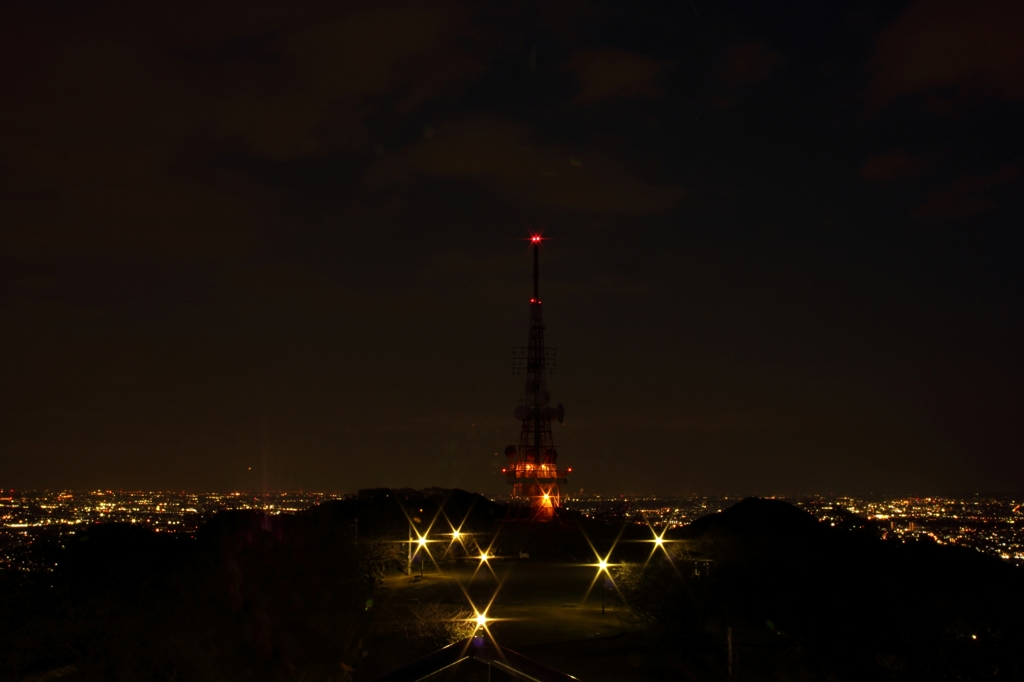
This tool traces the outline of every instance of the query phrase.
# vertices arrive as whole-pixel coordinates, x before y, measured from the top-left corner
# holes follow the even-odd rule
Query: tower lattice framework
[[[507,482],[512,485],[512,499],[521,507],[526,507],[534,518],[545,519],[553,517],[557,508],[561,506],[560,485],[566,484],[570,469],[558,469],[557,464],[558,454],[552,434],[551,421],[564,421],[564,409],[562,405],[550,407],[550,396],[546,384],[546,375],[555,368],[557,358],[556,349],[545,346],[541,299],[539,289],[539,255],[542,237],[535,235],[530,239],[534,262],[533,275],[533,296],[530,300],[530,321],[528,346],[513,347],[513,373],[526,376],[524,392],[514,417],[522,422],[519,445],[511,445],[506,449],[507,465],[504,470]]]

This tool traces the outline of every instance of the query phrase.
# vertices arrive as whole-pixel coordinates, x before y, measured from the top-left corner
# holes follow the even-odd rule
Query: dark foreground
[[[504,509],[460,490],[436,497],[378,491],[359,499],[328,503],[295,515],[265,516],[257,512],[221,513],[208,520],[193,540],[118,525],[92,526],[65,547],[49,547],[45,558],[54,571],[3,576],[0,586],[0,680],[319,680],[367,680],[473,633],[472,616],[486,610],[489,632],[499,644],[585,680],[727,680],[754,680],[1018,680],[1022,674],[1024,587],[1021,569],[973,552],[930,544],[883,541],[871,525],[853,517],[833,528],[782,502],[751,499],[673,532],[658,549],[648,527],[591,521],[569,515],[554,524],[504,523]],[[405,575],[408,525],[402,506],[423,530],[437,516],[423,579]],[[446,518],[464,526],[461,541],[452,545]],[[609,557],[611,578],[598,574],[597,555]],[[481,547],[497,557],[482,565],[477,558]]]

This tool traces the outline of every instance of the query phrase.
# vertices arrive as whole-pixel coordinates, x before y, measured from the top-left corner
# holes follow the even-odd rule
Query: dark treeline
[[[783,502],[752,499],[668,533],[663,551],[649,542],[651,530],[620,518],[586,519],[570,512],[548,525],[507,520],[507,508],[465,491],[395,491],[380,489],[292,514],[271,515],[256,511],[221,512],[206,520],[193,539],[117,524],[92,526],[65,544],[39,548],[54,571],[29,575],[0,574],[0,680],[29,680],[365,680],[467,634],[452,618],[469,615],[459,603],[418,605],[390,603],[380,576],[407,570],[406,545],[410,524],[438,535],[460,525],[494,554],[512,559],[527,551],[531,561],[590,562],[610,551],[617,588],[663,669],[675,671],[668,679],[728,679],[731,636],[733,680],[1021,680],[1024,585],[1019,568],[972,551],[926,543],[907,544],[882,540],[877,528],[856,516],[834,528]]]
[[[379,608],[379,578],[386,570],[404,570],[408,523],[399,502],[426,528],[439,506],[470,527],[491,528],[505,511],[481,497],[460,491],[415,492],[378,490],[350,499],[322,504],[300,513],[275,515],[254,511],[218,512],[202,525],[193,539],[122,524],[94,525],[64,545],[40,548],[54,572],[34,575],[0,574],[0,676],[5,680],[44,679],[89,680],[324,680],[363,679],[451,641],[443,628],[408,628],[409,612]]]
[[[637,617],[662,629],[686,664],[701,680],[728,675],[728,638],[731,631],[735,679],[916,680],[1019,680],[1024,644],[1024,570],[973,550],[921,542],[882,541],[878,527],[852,515],[834,529],[784,502],[750,498],[720,513],[704,517],[674,534],[665,548],[673,560],[624,566],[618,585]]]

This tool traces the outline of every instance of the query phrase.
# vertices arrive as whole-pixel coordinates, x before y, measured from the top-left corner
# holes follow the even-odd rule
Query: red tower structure
[[[570,469],[558,469],[557,464],[558,455],[553,439],[551,427],[551,420],[564,421],[564,406],[550,407],[550,396],[546,387],[546,374],[554,369],[556,362],[556,350],[545,346],[541,299],[539,289],[539,256],[542,240],[541,235],[531,235],[530,248],[533,253],[533,295],[530,301],[530,321],[528,346],[513,348],[513,374],[526,374],[525,389],[519,405],[515,411],[515,417],[522,422],[519,444],[506,447],[507,465],[504,471],[507,483],[512,485],[512,500],[522,507],[527,507],[534,518],[543,520],[552,518],[561,503],[559,486],[566,483]]]

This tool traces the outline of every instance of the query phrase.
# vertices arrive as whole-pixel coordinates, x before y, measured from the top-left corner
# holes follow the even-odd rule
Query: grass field
[[[486,566],[452,564],[426,571],[423,580],[399,574],[387,578],[384,598],[389,604],[420,603],[468,604],[467,597],[478,610],[492,603],[486,615],[494,620],[487,625],[499,644],[575,676],[584,681],[686,679],[674,657],[659,646],[660,638],[653,637],[632,621],[628,611],[611,587],[605,594],[605,612],[602,616],[602,579],[594,583],[597,567],[519,560],[489,562]]]

